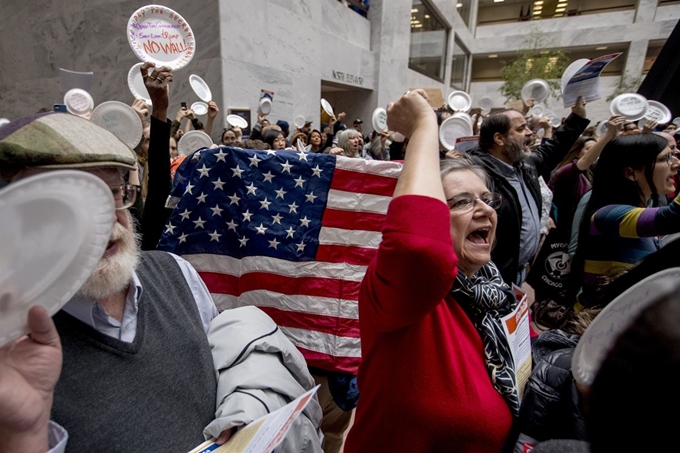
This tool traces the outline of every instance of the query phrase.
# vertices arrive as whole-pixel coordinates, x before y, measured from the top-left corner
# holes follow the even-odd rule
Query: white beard
[[[78,296],[87,299],[99,301],[124,290],[130,284],[133,272],[138,264],[140,252],[138,238],[133,231],[131,215],[127,211],[129,229],[116,221],[111,237],[111,241],[118,241],[117,245],[118,249],[114,255],[100,260],[96,267],[78,292]]]

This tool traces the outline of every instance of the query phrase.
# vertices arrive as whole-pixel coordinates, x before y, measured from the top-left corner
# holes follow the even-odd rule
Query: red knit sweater
[[[383,239],[375,260],[370,265],[363,281],[359,301],[362,348],[362,361],[358,376],[360,396],[355,421],[346,441],[345,452],[500,452],[511,427],[512,419],[511,413],[503,398],[493,387],[485,367],[481,338],[461,307],[448,294],[455,277],[457,261],[451,244],[449,212],[445,204],[432,198],[419,196],[400,196],[391,202],[383,229]]]

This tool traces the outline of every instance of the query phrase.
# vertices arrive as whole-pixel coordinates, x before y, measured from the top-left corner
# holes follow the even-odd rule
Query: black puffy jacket
[[[535,365],[526,387],[519,418],[519,432],[538,441],[552,439],[571,439],[587,441],[586,425],[580,407],[581,399],[571,372],[572,358],[579,336],[568,334],[559,330],[552,330],[544,333],[538,338],[533,346],[533,357]]]

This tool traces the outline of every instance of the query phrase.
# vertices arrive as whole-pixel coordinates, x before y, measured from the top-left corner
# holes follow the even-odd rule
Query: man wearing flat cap
[[[251,306],[218,313],[210,294],[194,268],[182,258],[160,251],[140,252],[128,208],[134,203],[139,189],[125,182],[126,172],[136,166],[134,153],[111,133],[81,118],[65,113],[46,113],[16,120],[0,128],[0,176],[11,185],[15,181],[39,172],[75,168],[98,176],[111,188],[115,201],[115,225],[104,254],[83,287],[51,320],[43,308],[34,306],[29,313],[29,335],[0,350],[0,452],[123,452],[188,451],[212,436],[223,443],[238,428],[285,404],[314,386],[302,356],[265,313]],[[321,411],[316,401],[312,401],[282,444],[282,451],[321,451],[319,427]]]

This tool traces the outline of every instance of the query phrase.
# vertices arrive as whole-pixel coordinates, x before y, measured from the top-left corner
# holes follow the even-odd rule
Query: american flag
[[[361,354],[357,303],[361,280],[381,241],[381,228],[401,167],[400,163],[358,159],[292,151],[260,151],[222,147],[196,151],[178,170],[172,194],[177,204],[166,226],[158,248],[181,255],[195,267],[206,284],[219,310],[254,304],[268,313],[306,358],[308,365],[332,371],[357,372]]]

